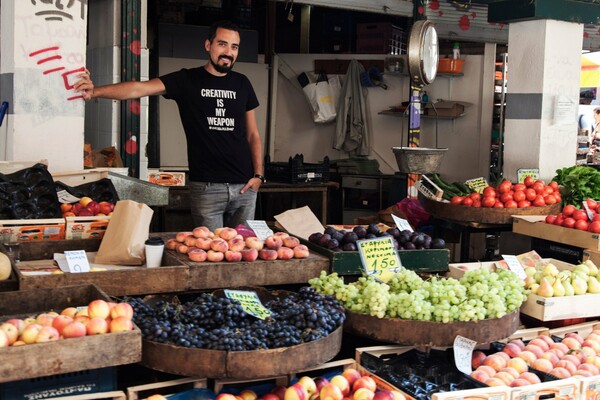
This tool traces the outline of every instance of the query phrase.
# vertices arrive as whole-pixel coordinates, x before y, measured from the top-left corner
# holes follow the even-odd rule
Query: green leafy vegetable
[[[562,198],[563,204],[571,204],[581,208],[582,202],[589,198],[596,200],[600,200],[600,172],[593,167],[583,166],[573,166],[556,170],[557,175],[552,180],[559,184]]]

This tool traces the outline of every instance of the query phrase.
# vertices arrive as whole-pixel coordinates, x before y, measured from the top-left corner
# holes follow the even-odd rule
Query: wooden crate
[[[561,243],[577,247],[594,250],[600,250],[600,235],[590,232],[549,224],[544,222],[545,216],[516,216],[513,220],[513,232],[550,241]],[[557,214],[557,211],[552,214]]]
[[[94,393],[84,394],[69,396],[53,397],[52,400],[126,400],[127,398],[124,392],[120,391],[110,391],[112,392]]]
[[[207,380],[205,379],[194,377],[190,377],[146,384],[133,386],[127,388],[127,400],[133,400],[144,399],[150,395],[159,393],[163,395],[168,392],[169,394],[176,393],[172,390],[184,390],[189,387],[198,388],[207,388]]]
[[[567,333],[577,333],[584,338],[588,336],[592,331],[596,329],[600,329],[600,321],[592,321],[558,328],[550,329],[549,331],[549,335],[564,338]]]
[[[0,348],[0,383],[86,370],[133,363],[141,361],[141,350],[142,334],[135,326],[133,331],[90,336],[21,346]],[[0,318],[1,322],[11,318],[22,318],[53,310],[59,311],[67,307],[85,306],[95,299],[109,300],[108,294],[93,285],[80,285],[48,289],[26,290],[0,293],[0,302],[3,314]]]

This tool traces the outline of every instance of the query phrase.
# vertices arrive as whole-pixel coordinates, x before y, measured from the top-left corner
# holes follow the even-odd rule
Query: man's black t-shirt
[[[166,98],[176,100],[187,141],[187,150],[190,180],[202,182],[225,183],[246,183],[254,174],[249,145],[247,139],[245,113],[256,108],[259,104],[255,93],[247,77],[239,73],[231,71],[223,77],[217,77],[206,71],[204,67],[185,69],[159,77],[166,89]]]

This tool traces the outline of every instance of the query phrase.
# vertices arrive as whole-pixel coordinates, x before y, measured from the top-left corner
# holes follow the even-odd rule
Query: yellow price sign
[[[265,319],[271,315],[271,311],[263,306],[258,296],[255,292],[248,291],[232,290],[224,290],[225,296],[228,298],[233,299],[239,301],[241,305],[245,312],[257,318],[261,319]]]
[[[485,178],[481,177],[479,178],[471,179],[466,181],[465,184],[471,189],[476,192],[480,194],[482,194],[484,189],[489,186],[489,185]]]
[[[531,176],[534,180],[538,180],[540,175],[539,174],[539,169],[537,168],[531,168],[529,169],[521,168],[517,170],[517,178],[519,183],[523,183],[526,177]]]
[[[374,239],[362,240],[357,242],[359,252],[363,266],[367,275],[372,275],[378,280],[385,283],[389,281],[392,277],[401,267],[401,263],[391,237],[383,237]]]

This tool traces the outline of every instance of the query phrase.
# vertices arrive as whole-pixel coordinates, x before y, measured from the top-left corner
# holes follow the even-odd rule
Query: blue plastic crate
[[[215,395],[211,390],[204,388],[195,388],[178,393],[167,396],[167,400],[215,400]]]
[[[117,389],[116,367],[107,367],[98,369],[74,372],[11,382],[0,384],[0,400],[10,400],[21,399],[28,400],[47,399],[62,396],[113,391]]]

